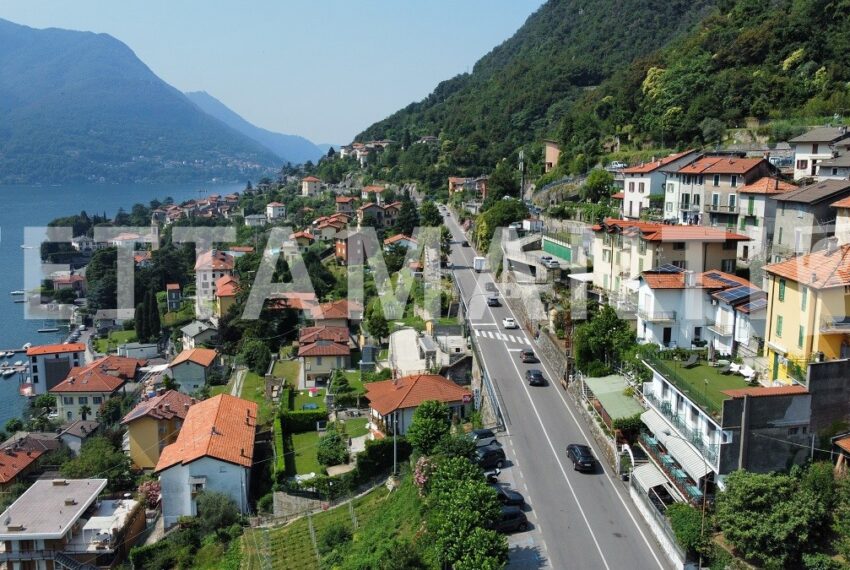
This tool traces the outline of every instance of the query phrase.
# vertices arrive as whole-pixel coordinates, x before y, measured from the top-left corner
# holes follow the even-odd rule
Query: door
[[[662,339],[664,347],[669,346],[672,338],[672,328],[670,327],[664,327],[663,330],[663,339]]]
[[[778,379],[779,359],[779,354],[775,352],[773,354],[772,378],[773,381],[776,381]]]
[[[747,260],[748,258],[748,254],[749,246],[743,246],[742,249],[742,256],[743,260]]]

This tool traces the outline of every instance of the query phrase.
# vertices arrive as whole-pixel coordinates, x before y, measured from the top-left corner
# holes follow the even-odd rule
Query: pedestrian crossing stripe
[[[480,337],[487,338],[520,344],[531,345],[530,340],[526,337],[485,330],[473,329],[475,336]]]

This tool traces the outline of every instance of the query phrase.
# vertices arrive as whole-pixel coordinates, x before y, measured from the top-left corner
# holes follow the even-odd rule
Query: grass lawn
[[[748,384],[741,376],[733,374],[725,375],[719,373],[720,367],[711,367],[704,363],[688,369],[684,368],[681,361],[661,360],[662,365],[666,367],[673,377],[668,379],[674,382],[677,387],[698,403],[707,400],[709,412],[719,412],[722,408],[722,402],[729,397],[722,393],[726,390],[746,388]],[[663,374],[668,371],[660,370]]]
[[[308,520],[305,516],[289,525],[268,529],[248,529],[243,536],[243,567],[252,570],[264,568],[260,560],[261,555],[270,562],[272,570],[284,570],[319,569],[318,561],[311,539]],[[381,486],[367,494],[353,501],[354,516],[360,529],[376,520],[382,510],[398,499],[397,494],[389,501],[387,487]],[[340,524],[345,525],[353,531],[354,525],[348,503],[313,515],[312,522],[317,537],[321,536],[328,527]]]
[[[295,458],[296,473],[300,475],[314,473],[318,474],[322,472],[322,467],[318,462],[316,456],[317,446],[319,439],[319,433],[315,431],[293,434],[291,435],[294,450]]]
[[[265,390],[265,382],[263,377],[253,372],[248,371],[245,376],[242,388],[241,397],[255,402],[259,405],[259,423],[265,424],[271,421],[273,417],[273,412],[272,403],[266,400],[264,392]]]
[[[107,339],[99,339],[95,341],[95,349],[100,353],[107,353],[111,351],[116,351],[119,345],[136,341],[136,334],[134,330],[130,330],[126,331],[111,331]]]
[[[293,361],[285,360],[278,360],[275,364],[273,370],[273,376],[280,378],[285,378],[287,384],[293,387],[297,387],[298,383],[298,377],[300,370],[300,364],[297,360]]]
[[[362,418],[345,419],[345,430],[348,436],[353,438],[365,435],[370,432],[369,431],[366,426],[368,419],[364,417]]]
[[[315,403],[321,408],[325,408],[325,402],[324,398],[325,394],[325,389],[317,389],[315,396],[311,397],[308,390],[297,391],[295,395],[294,404],[294,411],[302,410],[302,404]]]
[[[179,311],[173,312],[167,312],[162,315],[161,320],[163,326],[165,327],[172,328],[182,326],[194,320],[195,316],[194,304],[191,302],[185,302]]]
[[[349,384],[354,390],[356,392],[365,393],[362,380],[360,371],[345,371],[345,375],[348,380]]]

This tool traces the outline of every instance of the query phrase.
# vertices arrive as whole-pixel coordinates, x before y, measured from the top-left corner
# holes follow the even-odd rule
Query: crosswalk
[[[520,344],[527,345],[531,344],[529,340],[522,336],[517,336],[496,331],[473,329],[476,337],[487,338]]]

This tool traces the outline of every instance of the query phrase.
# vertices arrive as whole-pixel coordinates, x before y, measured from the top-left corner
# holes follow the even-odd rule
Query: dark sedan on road
[[[504,533],[510,533],[520,531],[524,531],[528,529],[528,521],[526,516],[519,506],[503,506],[501,510],[501,514],[499,519],[493,523],[493,530]]]
[[[491,484],[490,487],[496,491],[499,502],[504,505],[515,506],[521,506],[525,504],[524,498],[521,494],[511,489],[495,484]]]
[[[485,290],[489,292],[498,292],[498,290],[495,284],[491,282],[487,282],[486,284],[485,282]]]
[[[574,467],[574,470],[586,472],[593,472],[596,468],[596,461],[589,446],[582,444],[576,444],[574,443],[567,446],[566,451],[569,458],[572,462]]]
[[[463,240],[461,244],[463,248],[464,247],[469,247],[469,244],[467,240]]]
[[[545,386],[546,382],[544,377],[542,373],[539,369],[529,369],[526,373],[526,379],[530,387],[531,386]]]
[[[480,447],[476,448],[475,455],[475,462],[483,469],[497,468],[501,469],[504,465],[506,461],[506,454],[501,446],[490,445],[488,446]]]
[[[490,307],[500,307],[501,305],[499,298],[494,296],[488,297],[487,304]]]
[[[534,363],[538,361],[534,352],[532,349],[522,349],[520,353],[520,358],[521,362],[526,363]]]

